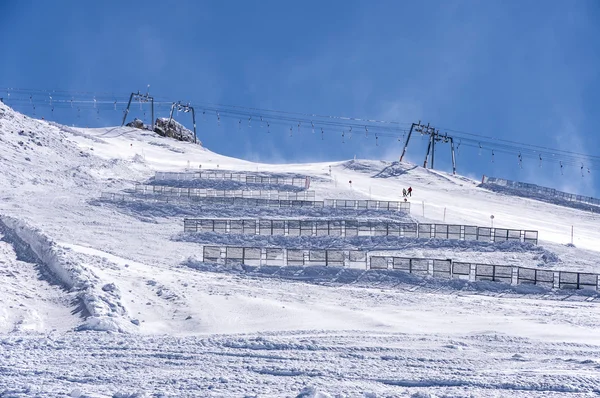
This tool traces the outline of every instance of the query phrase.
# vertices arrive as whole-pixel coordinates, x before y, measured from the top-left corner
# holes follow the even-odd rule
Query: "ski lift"
[[[365,137],[368,137],[368,129],[366,125],[365,128]]]
[[[375,136],[376,142],[376,146],[378,146],[378,137],[376,132]]]
[[[540,153],[539,155],[539,166],[541,169],[542,165],[542,158]]]
[[[248,127],[251,128],[251,121],[252,117],[250,116],[248,119]]]
[[[260,116],[260,127],[262,130],[263,126],[263,118],[264,117]]]
[[[291,125],[289,132],[290,130],[290,137],[292,137],[293,128]]]
[[[270,122],[267,122],[267,129],[268,129],[267,133],[270,133]]]
[[[299,121],[297,127],[298,129],[298,133],[300,133],[300,130],[301,124]]]
[[[117,108],[117,102],[115,99],[114,104],[114,109],[116,112]]]
[[[238,130],[241,130],[241,119],[239,119],[238,126]]]
[[[561,175],[565,175],[563,173],[563,164],[561,160],[560,163]]]
[[[220,115],[218,111],[216,111],[218,126],[220,126]]]
[[[479,155],[481,155],[482,146],[480,142],[479,145]]]
[[[342,143],[345,143],[344,138],[345,134],[343,130],[342,132]]]
[[[312,132],[313,134],[315,133],[315,129],[314,124],[311,120],[311,126]]]
[[[521,152],[519,152],[518,157],[519,161],[519,165],[522,170],[522,157]]]
[[[349,130],[349,138],[351,141],[352,135],[352,125]]]
[[[491,162],[494,163],[494,159],[495,153],[494,155],[494,150],[492,150],[492,154],[491,155],[492,157]]]
[[[206,112],[207,111],[203,110],[202,117],[204,122],[206,122]]]

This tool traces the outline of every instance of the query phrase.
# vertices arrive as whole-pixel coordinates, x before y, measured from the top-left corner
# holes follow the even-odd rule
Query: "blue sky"
[[[338,115],[409,123],[421,120],[442,129],[451,129],[599,156],[600,150],[597,129],[600,124],[600,3],[596,1],[354,1],[225,1],[219,2],[179,1],[170,5],[162,1],[67,1],[0,0],[0,87],[108,92],[122,97],[151,85],[151,93],[170,100],[197,103],[205,102],[326,115]],[[312,135],[309,129],[289,137],[289,126],[268,134],[256,127],[238,129],[236,120],[226,120],[217,128],[215,115],[198,121],[199,137],[210,150],[232,156],[265,161],[326,161],[352,158],[397,159],[402,148],[397,139],[382,138],[377,147],[372,134],[366,138],[341,141],[341,130]],[[558,163],[539,164],[535,159],[525,159],[521,169],[515,155],[496,155],[492,164],[490,151],[463,148],[458,156],[458,173],[480,178],[482,174],[527,181],[599,197],[600,167],[581,178],[579,166],[568,166],[561,176]],[[96,115],[88,109],[78,118],[66,110],[54,117],[65,124],[112,125],[119,122],[119,112]],[[422,164],[426,147],[419,136],[408,148],[408,159]],[[449,171],[448,149],[439,147],[436,164]],[[36,115],[50,117],[49,109],[39,108]],[[15,108],[31,114],[31,108],[22,104]]]

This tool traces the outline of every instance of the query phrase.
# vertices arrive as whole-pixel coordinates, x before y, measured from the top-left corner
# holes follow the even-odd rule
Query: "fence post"
[[[425,205],[423,200],[422,202],[422,209],[423,217],[425,217]]]

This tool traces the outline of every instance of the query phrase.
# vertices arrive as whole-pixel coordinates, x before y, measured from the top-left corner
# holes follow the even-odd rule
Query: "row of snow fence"
[[[301,267],[326,266],[405,272],[420,276],[447,279],[459,279],[473,282],[478,281],[486,281],[504,283],[514,285],[531,284],[556,289],[580,289],[599,290],[597,274],[547,270],[514,266],[459,262],[451,259],[409,258],[383,254],[382,250],[367,251],[361,250],[326,249],[307,249],[268,247],[202,246],[202,262],[229,265],[243,265],[263,267],[274,266],[280,267],[295,266]]]
[[[409,238],[441,239],[450,240],[496,242],[516,241],[517,242],[538,244],[538,232],[529,230],[518,230],[472,226],[443,224],[428,224],[406,223],[390,221],[301,219],[228,219],[196,218],[184,218],[184,232],[212,232],[228,234],[272,235],[283,236],[337,236],[341,237],[364,236],[393,236]]]
[[[218,197],[268,199],[283,200],[302,200],[306,201],[315,200],[315,191],[304,191],[294,192],[274,190],[224,190],[200,188],[189,188],[152,185],[136,184],[134,190],[136,194],[149,195],[177,196],[196,197]]]
[[[483,184],[492,184],[497,186],[526,191],[536,194],[553,197],[568,201],[586,204],[591,204],[596,206],[600,206],[600,199],[586,196],[568,193],[551,188],[541,186],[534,184],[520,182],[492,177],[483,176],[482,181]]]
[[[237,197],[202,196],[172,195],[163,195],[158,190],[154,195],[150,191],[146,195],[134,196],[118,193],[102,192],[100,198],[105,201],[120,202],[143,201],[147,201],[167,203],[198,202],[207,205],[242,206],[281,207],[313,207],[318,208],[331,207],[354,210],[367,210],[398,211],[410,214],[410,202],[396,202],[365,200],[327,200],[323,201],[309,200],[277,199],[268,199]],[[300,193],[309,192],[308,190]]]
[[[597,274],[549,270],[506,265],[497,265],[461,262],[448,259],[412,258],[389,256],[375,255],[369,257],[369,269],[390,270],[397,270],[419,275],[450,279],[462,279],[470,281],[487,281],[507,283],[512,285],[529,284],[544,286],[548,288],[571,289],[584,289],[599,290]]]
[[[296,200],[262,199],[234,197],[195,197],[181,196],[159,195],[152,195],[136,196],[118,193],[102,192],[100,198],[103,201],[116,202],[144,202],[167,203],[177,203],[177,204],[194,202],[202,205],[215,206],[215,205],[222,206],[263,207],[295,207],[324,208],[324,201]]]
[[[266,176],[238,173],[214,172],[213,171],[203,172],[155,172],[154,181],[190,181],[203,179],[214,180],[228,180],[246,183],[250,183],[272,185],[288,185],[308,189],[311,181],[309,176],[293,177],[280,177]]]

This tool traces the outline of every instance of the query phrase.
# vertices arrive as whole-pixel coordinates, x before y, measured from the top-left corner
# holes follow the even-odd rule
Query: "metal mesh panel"
[[[284,235],[285,233],[285,222],[282,220],[274,220],[272,221],[273,235]]]
[[[221,233],[226,233],[227,229],[227,221],[221,220],[215,220],[214,223],[214,232]]]
[[[412,267],[411,273],[420,274],[427,274],[428,272],[429,264],[429,260],[427,259],[412,259],[411,262],[411,269]]]
[[[300,221],[300,235],[303,236],[312,236],[313,222],[314,221],[310,221],[302,220],[304,221]]]
[[[478,228],[475,226],[464,226],[464,237],[465,241],[473,241],[477,240],[478,232]]]
[[[285,265],[294,266],[299,266],[304,265],[304,251],[299,249],[288,249],[287,252],[287,264]]]
[[[367,263],[367,256],[366,252],[351,250],[353,251],[349,251],[348,264],[351,267],[359,267],[363,268],[366,267]]]
[[[419,237],[418,236],[418,232],[417,225],[415,224],[406,224],[402,225],[402,233],[404,237],[413,238]]]
[[[285,265],[284,262],[284,250],[280,248],[267,248],[266,251],[266,265],[274,265],[281,266]]]
[[[452,276],[453,278],[462,279],[466,279],[468,280],[470,275],[471,263],[453,262],[452,265]]]
[[[243,233],[246,234],[252,234],[252,235],[256,234],[256,220],[244,220],[243,223]]]
[[[434,259],[433,262],[433,276],[436,277],[449,279],[451,276],[451,271],[452,261],[450,260],[444,260]]]
[[[461,226],[459,225],[448,225],[448,239],[459,240],[461,239]]]
[[[286,223],[288,223],[288,235],[291,236],[300,236],[300,221],[296,220],[290,220]]]
[[[241,247],[227,247],[226,250],[226,263],[243,263],[243,248]]]
[[[214,226],[214,224],[213,220],[199,220],[199,229],[204,232],[208,231],[210,232],[214,231],[213,224]]]
[[[526,242],[530,242],[536,244],[537,244],[538,240],[538,231],[525,231],[525,240]]]
[[[439,239],[448,239],[448,226],[443,224],[436,224],[434,225],[435,233],[435,237]]]
[[[358,234],[358,222],[356,221],[346,221],[345,224],[345,233],[346,237],[357,236]]]
[[[342,234],[342,221],[330,221],[328,222],[329,228],[329,235],[334,236],[341,236]]]
[[[494,241],[499,242],[508,240],[508,230],[506,229],[496,228],[494,231]]]
[[[521,230],[508,230],[508,238],[506,238],[510,241],[521,241]]]
[[[597,288],[598,280],[598,276],[595,274],[584,273],[580,273],[579,276],[579,284],[581,289],[591,289],[596,290]]]
[[[309,253],[309,261],[307,265],[317,266],[318,265],[326,265],[326,251],[324,250],[310,250]]]
[[[221,258],[221,252],[220,247],[210,246],[204,246],[203,249],[203,260],[206,262],[216,262],[220,260]]]
[[[393,260],[393,269],[400,270],[408,272],[410,271],[410,258],[406,258],[394,257]]]
[[[233,234],[242,234],[243,232],[243,221],[241,220],[231,220],[230,223],[230,233]]]
[[[329,234],[329,221],[315,221],[316,229],[316,235],[319,236],[328,236]]]
[[[371,234],[371,223],[368,221],[360,221],[356,224],[358,224],[358,235],[361,236],[370,236]]]
[[[370,264],[370,269],[386,269],[388,268],[387,264],[387,260],[385,257],[377,256],[371,256],[369,260]]]
[[[344,252],[340,250],[327,250],[326,255],[327,263],[325,263],[329,266],[344,266]]]
[[[577,289],[578,287],[578,273],[561,271],[560,273],[559,271],[559,288],[564,289]]]
[[[491,236],[491,228],[482,227],[478,227],[477,230],[478,237],[476,238],[480,241],[488,241],[489,243]]]
[[[361,210],[367,209],[367,201],[363,200],[359,200],[357,201],[356,202],[356,207],[359,209],[363,209]]]
[[[418,236],[421,238],[430,238],[431,236],[431,225],[433,224],[418,224]]]

